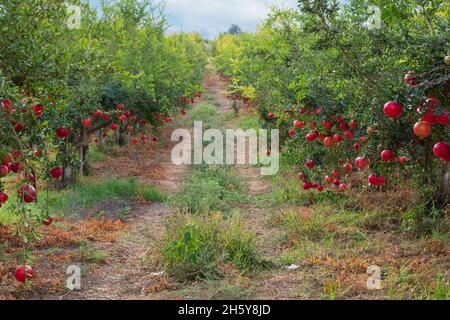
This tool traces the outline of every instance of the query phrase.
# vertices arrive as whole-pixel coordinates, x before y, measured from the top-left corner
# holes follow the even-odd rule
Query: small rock
[[[297,270],[300,266],[293,264],[287,267],[285,268],[288,270]]]

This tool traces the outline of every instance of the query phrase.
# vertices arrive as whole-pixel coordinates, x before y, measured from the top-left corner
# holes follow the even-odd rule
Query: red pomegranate
[[[59,139],[64,139],[70,134],[70,130],[64,127],[60,127],[56,129],[56,133],[57,137],[61,138]]]
[[[61,179],[62,175],[63,175],[63,171],[62,167],[55,167],[50,170],[50,174],[53,178],[58,180]]]
[[[394,159],[394,155],[392,151],[390,150],[383,150],[381,153],[381,160],[385,162],[390,161],[392,161]]]
[[[19,190],[18,192],[21,199],[26,203],[31,203],[35,201],[36,199],[36,191],[34,187],[29,185],[23,185]]]
[[[397,102],[392,101],[388,101],[384,106],[383,110],[385,115],[393,119],[398,117],[402,115],[403,111],[403,106]]]
[[[440,142],[439,142],[434,145],[433,152],[435,156],[447,162],[449,162],[450,160],[450,144],[442,141]]]
[[[33,270],[30,266],[26,265],[24,266],[20,265],[22,266],[17,266],[15,272],[15,279],[20,282],[25,283],[26,283],[26,281],[33,278]]]

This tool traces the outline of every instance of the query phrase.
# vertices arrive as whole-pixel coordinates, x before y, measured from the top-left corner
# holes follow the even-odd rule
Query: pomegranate
[[[384,106],[383,110],[385,115],[393,119],[398,117],[402,115],[403,111],[403,106],[397,102],[392,101],[388,101]]]
[[[350,174],[353,170],[353,166],[349,163],[347,163],[343,165],[344,172],[348,174]]]
[[[332,129],[333,125],[333,123],[329,121],[324,121],[323,124],[324,128],[329,130]]]
[[[20,171],[20,167],[21,169],[20,163],[12,163],[10,169],[11,167],[11,171],[15,173],[18,173]]]
[[[323,141],[325,146],[330,147],[334,146],[335,142],[333,138],[331,137],[326,137]]]
[[[450,144],[440,141],[442,142],[439,142],[434,145],[433,152],[435,156],[447,162],[450,161]]]
[[[293,136],[296,134],[296,131],[292,129],[291,128],[288,132],[288,135]]]
[[[4,203],[8,201],[9,198],[7,193],[3,192],[0,192],[0,203]]]
[[[7,176],[9,172],[9,170],[8,166],[4,165],[1,165],[0,168],[0,178],[3,177]]]
[[[368,180],[369,184],[375,186],[380,186],[385,184],[385,180],[384,176],[378,176],[374,174],[370,174],[372,175],[369,175]]]
[[[296,120],[294,122],[294,127],[298,129],[304,128],[303,127],[304,125],[302,121]]]
[[[63,171],[62,167],[55,167],[50,170],[50,174],[53,178],[58,180],[62,178],[63,172]]]
[[[92,124],[92,122],[90,118],[86,118],[88,119],[83,119],[82,122],[83,127],[88,128],[90,128]]]
[[[390,161],[392,161],[394,159],[394,155],[392,151],[390,150],[383,150],[381,153],[381,160],[385,162]]]
[[[306,140],[310,142],[312,142],[316,140],[317,139],[317,135],[314,133],[311,132],[306,135]]]
[[[56,129],[56,133],[57,137],[61,139],[65,139],[70,133],[70,129],[69,131],[68,129],[64,127],[60,127]]]
[[[414,126],[413,131],[415,135],[421,139],[423,139],[427,137],[431,134],[431,126],[429,122],[425,121],[418,121]]]
[[[306,162],[306,166],[309,168],[313,168],[314,166],[315,165],[313,160],[309,160]]]
[[[53,218],[50,216],[47,217],[47,218],[42,221],[42,223],[46,226],[50,226],[53,222]]]
[[[40,104],[37,104],[32,107],[33,112],[36,117],[38,117],[42,115],[44,111],[44,107]]]
[[[355,164],[357,168],[363,169],[369,167],[370,163],[370,160],[366,158],[362,157],[358,157],[355,161]]]
[[[333,177],[332,177],[328,175],[327,175],[324,180],[327,184],[331,184],[333,181],[334,180]]]
[[[21,199],[26,203],[31,203],[35,201],[36,199],[36,191],[34,187],[29,185],[23,185],[19,190],[18,192]]]
[[[275,118],[275,114],[273,113],[269,113],[267,116],[267,118],[272,120],[273,119]]]
[[[339,171],[335,170],[332,172],[332,176],[335,178],[340,178],[340,176],[341,176]]]
[[[20,265],[22,266],[17,266],[15,272],[15,279],[20,282],[25,283],[26,283],[26,281],[33,278],[33,270],[30,266],[26,265],[24,266]]]
[[[341,135],[339,134],[335,134],[333,137],[333,139],[336,143],[340,143],[343,139]]]
[[[344,135],[347,140],[349,140],[353,138],[354,134],[353,132],[346,130],[348,131],[345,131]]]

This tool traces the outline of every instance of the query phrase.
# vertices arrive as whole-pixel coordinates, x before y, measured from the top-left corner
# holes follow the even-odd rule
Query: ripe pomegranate
[[[319,186],[318,185],[317,190],[321,192],[324,191],[324,187],[323,186]]]
[[[296,131],[292,129],[291,128],[288,132],[288,133],[290,136],[294,136],[296,133]]]
[[[117,130],[118,129],[118,125],[114,123],[110,125],[109,128],[113,131]]]
[[[370,163],[370,160],[366,158],[362,157],[358,157],[355,161],[355,164],[357,168],[363,169],[369,167]]]
[[[329,130],[332,129],[333,125],[333,123],[329,121],[324,121],[323,124],[324,128]]]
[[[450,124],[450,113],[446,111],[444,111],[438,116],[437,117],[437,122],[440,124],[445,126]]]
[[[267,118],[272,120],[273,119],[275,118],[275,114],[273,113],[269,113],[267,116]]]
[[[383,150],[381,153],[381,160],[385,162],[390,161],[392,161],[394,159],[394,155],[392,151],[390,150]]]
[[[9,198],[7,193],[3,192],[0,192],[0,203],[4,203],[8,201]]]
[[[118,120],[122,122],[126,121],[127,118],[126,115],[122,114],[124,115],[120,115],[118,118]]]
[[[152,139],[153,142],[157,142],[160,140],[155,136],[153,136]]]
[[[327,184],[331,184],[333,181],[334,180],[332,176],[327,175],[324,180]]]
[[[15,270],[15,279],[20,282],[25,283],[26,283],[26,281],[33,278],[33,270],[30,266],[26,265],[24,266],[20,265],[22,266],[17,266]]]
[[[385,184],[385,180],[384,176],[378,176],[374,174],[370,174],[372,175],[369,175],[368,180],[369,184],[375,186],[380,186]]]
[[[431,134],[431,126],[429,122],[425,121],[418,121],[414,126],[413,131],[415,135],[421,139],[423,139],[427,137]]]
[[[302,121],[296,120],[294,122],[294,127],[298,129],[302,129],[304,125]]]
[[[348,185],[344,183],[341,183],[339,186],[338,190],[342,192],[342,191],[346,191],[348,189]]]
[[[383,110],[385,115],[393,119],[398,117],[402,115],[403,111],[403,106],[397,102],[392,101],[388,101],[384,106]]]
[[[352,147],[353,149],[358,151],[359,150],[362,148],[362,145],[358,143],[355,143]]]
[[[344,172],[348,174],[350,174],[353,170],[353,166],[349,163],[347,163],[343,165]]]
[[[37,104],[32,107],[33,112],[36,117],[38,117],[42,115],[44,111],[44,107],[40,104]]]
[[[50,226],[53,222],[53,218],[50,216],[47,217],[47,218],[42,221],[42,223],[46,226]]]
[[[20,163],[12,163],[10,169],[11,167],[11,171],[15,173],[18,173],[20,171],[20,167],[21,169]]]
[[[306,166],[309,168],[313,168],[314,166],[314,161],[313,160],[309,160],[306,162]]]
[[[352,119],[349,123],[349,125],[352,129],[356,129],[358,128],[358,124],[356,120]]]
[[[354,137],[354,133],[350,131],[346,130],[348,131],[345,131],[344,135],[347,140],[349,140],[353,138]]]
[[[134,137],[133,137],[131,141],[132,144],[137,144],[139,140],[138,138]]]
[[[427,122],[431,125],[432,125],[436,124],[437,120],[437,117],[432,110],[428,110],[426,114],[423,116],[421,120],[425,122]]]
[[[125,105],[123,103],[119,103],[118,105],[117,103],[117,109],[121,111],[125,110]]]
[[[336,143],[340,143],[343,139],[341,135],[339,134],[335,134],[333,137],[333,139]]]
[[[332,175],[334,178],[340,178],[341,175],[339,171],[335,170],[333,170]]]
[[[132,132],[133,131],[133,127],[131,126],[127,126],[127,130],[128,132]]]
[[[317,135],[314,133],[311,132],[306,135],[306,140],[310,142],[312,142],[316,140],[317,139]]]
[[[70,133],[70,129],[69,131],[68,129],[64,127],[60,127],[56,129],[56,133],[57,137],[61,139],[65,139]]]
[[[88,119],[83,119],[82,122],[83,127],[88,128],[90,128],[92,126],[92,122],[90,118],[86,118]]]
[[[19,197],[26,203],[31,203],[35,201],[36,199],[36,191],[34,187],[29,185],[24,185],[19,189],[18,194],[19,192]]]
[[[62,178],[63,172],[63,171],[62,167],[55,167],[50,170],[50,174],[53,178],[58,180]]]
[[[8,166],[4,165],[1,165],[0,168],[0,178],[2,177],[6,177],[8,175],[9,171],[9,170]]]
[[[24,130],[25,126],[25,125],[19,122],[18,122],[14,124],[16,125],[15,126],[14,128],[16,132],[20,132]]]
[[[303,183],[303,189],[305,190],[309,190],[311,187],[310,183],[306,181]]]
[[[435,156],[447,162],[449,162],[450,160],[450,144],[442,141],[440,142],[439,142],[434,145],[433,152]]]
[[[331,137],[326,137],[323,142],[324,142],[324,145],[328,147],[331,147],[335,145],[335,142],[333,138]]]

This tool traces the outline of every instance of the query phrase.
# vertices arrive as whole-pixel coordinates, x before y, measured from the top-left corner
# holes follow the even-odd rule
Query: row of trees
[[[47,184],[38,181],[52,181],[56,178],[58,186],[68,186],[78,174],[86,174],[88,149],[91,142],[99,142],[106,138],[120,144],[145,140],[148,133],[155,134],[159,126],[171,120],[171,115],[187,107],[201,89],[200,83],[206,61],[206,55],[203,42],[198,34],[166,34],[167,23],[159,7],[149,0],[141,1],[118,0],[111,3],[103,2],[100,15],[83,1],[73,1],[73,6],[67,6],[64,1],[32,0],[11,0],[3,3],[0,9],[0,37],[2,44],[0,48],[0,162],[0,206],[8,202],[12,211],[20,216],[20,229],[24,236],[32,234],[34,222],[40,222],[46,216],[27,209],[26,203],[37,201],[37,190]],[[10,187],[11,175],[15,175],[15,187]]]
[[[366,1],[356,0],[344,5],[334,1],[306,1],[298,1],[298,10],[275,9],[256,34],[222,35],[212,44],[216,65],[229,83],[231,98],[245,97],[256,103],[262,123],[266,126],[280,128],[285,142],[284,152],[288,160],[296,166],[307,190],[329,188],[342,191],[363,184],[378,188],[388,188],[403,179],[415,181],[424,198],[425,207],[444,207],[448,202],[448,162],[450,157],[449,130],[450,79],[449,52],[450,35],[449,30],[450,13],[445,0],[421,1],[407,0],[394,2],[383,0]],[[365,176],[364,180],[353,179],[354,175]]]

